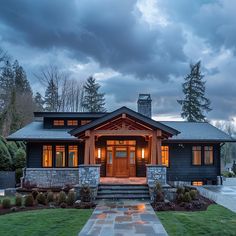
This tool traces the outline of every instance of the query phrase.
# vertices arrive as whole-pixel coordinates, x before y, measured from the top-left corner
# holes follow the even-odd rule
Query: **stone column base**
[[[162,166],[158,165],[147,164],[146,166],[146,170],[147,184],[152,188],[157,180],[161,185],[166,185],[166,166]]]

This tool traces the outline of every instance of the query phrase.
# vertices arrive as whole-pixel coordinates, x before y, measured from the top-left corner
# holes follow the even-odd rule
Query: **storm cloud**
[[[234,75],[236,74],[235,61],[236,31],[235,20],[236,3],[228,0],[223,1],[167,0],[130,0],[126,1],[94,0],[49,0],[34,1],[28,0],[2,0],[0,10],[0,43],[14,58],[18,58],[26,69],[33,86],[37,83],[32,75],[42,66],[53,62],[57,64],[64,70],[70,71],[74,77],[80,79],[93,74],[98,78],[106,95],[108,109],[112,110],[125,104],[135,110],[138,93],[152,93],[154,116],[179,116],[180,108],[177,104],[176,100],[182,97],[181,86],[184,77],[189,69],[189,64],[202,59],[203,72],[207,81],[207,96],[211,99],[213,111],[208,116],[212,119],[228,119],[236,117],[236,84]]]

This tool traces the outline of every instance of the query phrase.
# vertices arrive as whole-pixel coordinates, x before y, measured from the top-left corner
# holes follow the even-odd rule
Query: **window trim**
[[[41,168],[53,168],[57,169],[70,168],[78,168],[78,167],[80,163],[80,145],[79,145],[76,143],[66,143],[68,144],[62,143],[56,143],[50,144],[46,143],[42,145],[41,150]],[[50,167],[44,167],[43,164],[43,147],[45,146],[51,146],[52,148],[52,166]],[[56,166],[56,146],[64,146],[65,148],[65,166],[57,167]],[[69,167],[68,164],[69,150],[69,146],[77,146],[77,166]]]
[[[161,148],[161,153],[162,155],[163,152],[167,152],[168,158],[168,165],[163,165],[163,163],[162,161],[162,165],[166,167],[167,168],[171,167],[170,166],[170,157],[169,146],[167,145],[162,145]],[[163,150],[164,147],[167,147],[167,150]],[[162,160],[163,160],[163,156],[161,155],[161,156]]]
[[[191,159],[192,166],[197,166],[195,167],[202,166],[203,163],[202,158],[203,158],[202,147],[202,145],[192,145],[191,152],[192,153],[191,157],[192,161]],[[200,164],[194,164],[194,151],[196,151],[200,152],[201,156],[200,157]],[[202,149],[199,150],[194,150],[193,151],[194,147],[199,147]]]
[[[204,154],[204,155],[203,159],[204,158],[203,162],[205,166],[210,166],[214,165],[214,146],[212,145],[205,145],[203,150]],[[204,161],[206,160],[205,157],[206,157],[205,152],[207,151],[211,152],[210,151],[212,152],[212,163],[208,164]],[[205,150],[206,147],[208,147],[212,148],[212,150]]]
[[[41,160],[41,164],[42,168],[53,168],[54,164],[54,158],[53,145],[51,144],[43,144],[42,149],[41,158],[42,156]],[[50,146],[51,148],[51,158],[52,158],[51,162],[51,166],[44,166],[44,148],[46,145],[47,147]]]
[[[80,125],[79,124],[78,120],[76,119],[68,119],[66,122],[67,126],[72,127]],[[69,124],[70,121],[72,124]],[[74,124],[75,123],[77,124]]]
[[[64,127],[65,125],[65,120],[63,119],[53,119],[53,127]]]

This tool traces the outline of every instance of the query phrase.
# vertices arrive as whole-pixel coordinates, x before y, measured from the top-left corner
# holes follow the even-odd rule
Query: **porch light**
[[[145,149],[143,148],[142,147],[141,154],[142,159],[146,158],[145,157]]]
[[[101,156],[101,148],[98,148],[98,157],[100,160]]]

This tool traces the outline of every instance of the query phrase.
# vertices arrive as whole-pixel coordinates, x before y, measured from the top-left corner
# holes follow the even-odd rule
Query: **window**
[[[212,165],[213,163],[213,146],[205,146],[204,149],[204,164],[207,165]]]
[[[169,147],[167,146],[163,146],[161,147],[162,155],[162,165],[169,167]]]
[[[123,147],[117,147],[116,150],[116,158],[126,158],[127,156],[127,148],[126,147],[122,148]]]
[[[54,120],[53,123],[54,126],[64,126],[64,120]]]
[[[193,146],[192,149],[192,164],[195,165],[201,165],[201,146]]]
[[[68,167],[77,167],[78,165],[78,148],[75,144],[74,146],[69,146],[68,149]]]
[[[135,164],[135,155],[136,157],[135,152],[135,147],[130,147],[130,164]]]
[[[52,146],[50,145],[43,145],[43,164],[42,162],[43,167],[52,167]]]
[[[56,147],[56,167],[65,167],[65,146],[61,145],[57,146]]]
[[[134,146],[136,145],[136,141],[134,140],[108,140],[107,143],[107,145],[111,145],[120,146],[118,145],[123,146],[121,145],[125,146],[123,145],[127,146],[126,145]]]
[[[81,125],[84,125],[91,122],[91,120],[81,120]]]
[[[192,184],[194,186],[202,186],[203,184],[203,182],[201,181],[193,181]]]
[[[78,120],[67,120],[67,126],[78,126]]]
[[[108,164],[112,164],[112,155],[113,157],[112,147],[107,147],[107,162]]]

